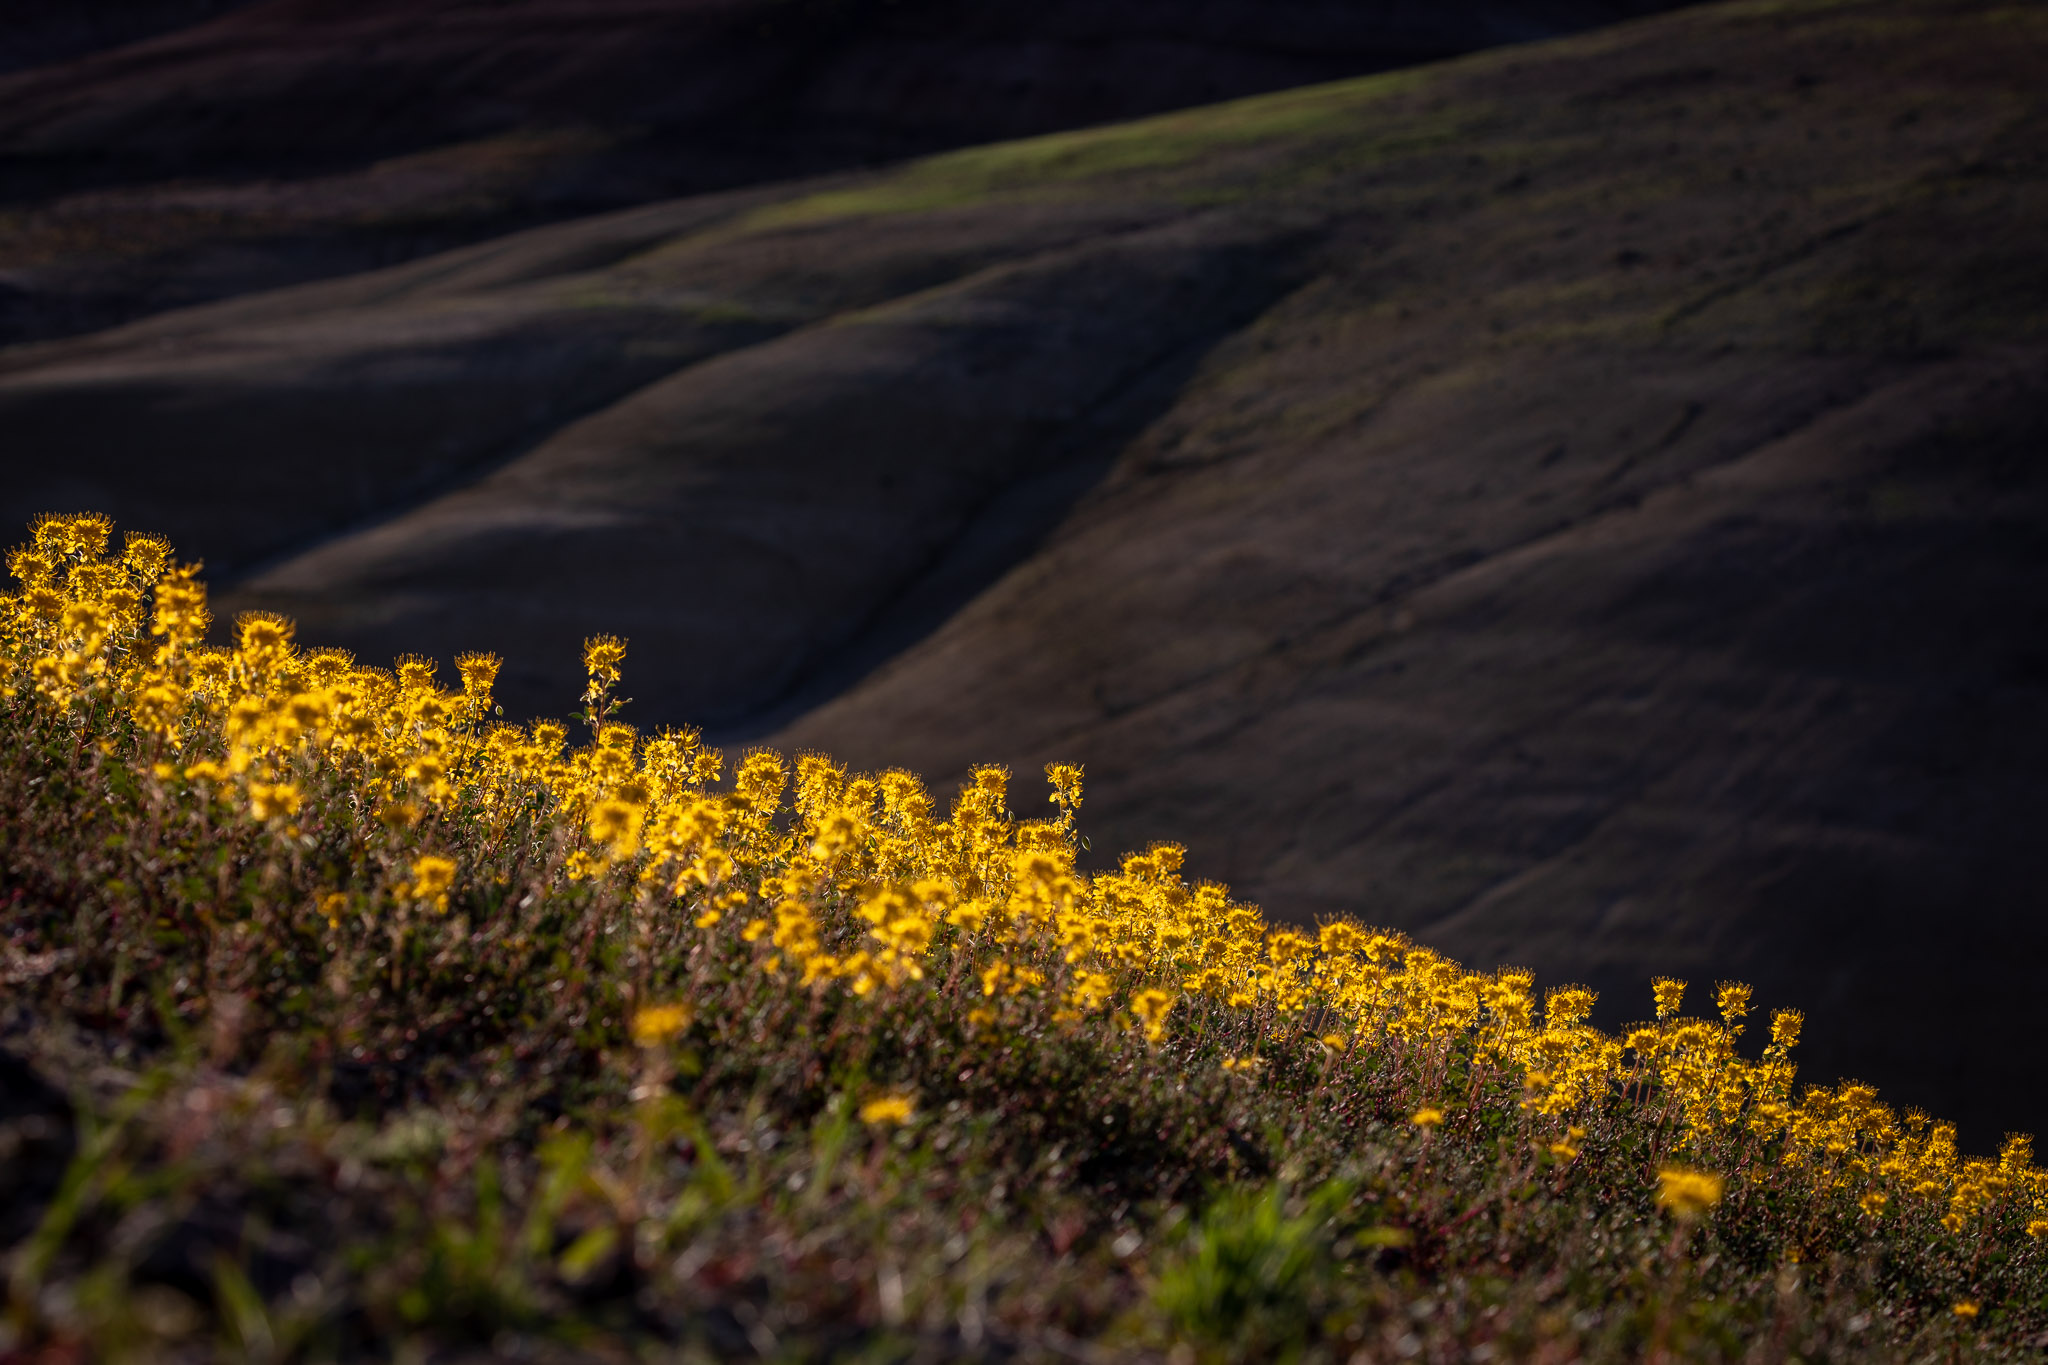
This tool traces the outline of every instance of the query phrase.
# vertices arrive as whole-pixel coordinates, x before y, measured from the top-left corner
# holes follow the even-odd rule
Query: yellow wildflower
[[[439,912],[448,909],[448,894],[458,866],[450,859],[434,855],[425,855],[412,863],[410,882],[401,888],[401,893],[412,900],[430,904]]]
[[[247,612],[237,618],[238,652],[247,657],[259,657],[279,653],[289,648],[294,632],[294,625],[288,618],[269,612]]]
[[[914,1111],[911,1099],[901,1094],[880,1097],[869,1101],[860,1108],[859,1117],[862,1122],[870,1125],[881,1126],[900,1124],[909,1120]]]
[[[1166,1019],[1174,1004],[1174,998],[1163,989],[1147,989],[1134,994],[1129,1010],[1143,1025],[1147,1043],[1156,1043],[1163,1037]]]
[[[1803,1023],[1803,1015],[1797,1010],[1786,1009],[1775,1012],[1772,1018],[1772,1047],[1782,1050],[1790,1049],[1797,1043]]]
[[[414,803],[400,801],[388,804],[380,808],[377,814],[378,821],[394,832],[415,826],[423,817],[424,811]]]
[[[980,973],[984,996],[993,996],[999,993],[1013,997],[1044,983],[1044,974],[1034,969],[1018,967],[997,960]]]
[[[251,813],[258,821],[294,815],[300,808],[303,801],[296,788],[288,784],[251,783],[249,791]]]
[[[638,850],[645,813],[645,808],[619,799],[601,801],[592,809],[588,827],[589,835],[594,842],[607,845],[611,857],[616,860],[630,859]]]
[[[457,656],[455,662],[466,694],[488,698],[496,678],[502,666],[502,662],[497,656],[486,653],[468,653]]]
[[[1658,1206],[1669,1211],[1682,1220],[1692,1220],[1719,1203],[1723,1192],[1723,1180],[1718,1175],[1679,1168],[1664,1168],[1659,1171]]]
[[[1108,976],[1102,973],[1082,972],[1077,974],[1068,996],[1069,1003],[1075,1008],[1086,1011],[1098,1010],[1109,998],[1111,986]]]
[[[615,636],[603,635],[587,639],[584,644],[584,660],[589,682],[585,697],[585,701],[595,701],[620,680],[620,668],[627,649],[626,641]]]
[[[1046,765],[1045,774],[1053,790],[1048,800],[1059,808],[1062,828],[1071,829],[1078,809],[1082,802],[1083,769],[1078,765],[1054,763]]]
[[[1976,1318],[1979,1314],[1980,1308],[1979,1304],[1972,1300],[1959,1300],[1952,1305],[1952,1312],[1957,1318],[1967,1320]]]
[[[1410,1116],[1410,1121],[1413,1125],[1426,1131],[1441,1125],[1445,1120],[1445,1115],[1439,1107],[1423,1107]]]
[[[695,1017],[692,1007],[685,1003],[672,1003],[641,1008],[635,1012],[630,1022],[630,1032],[634,1042],[643,1047],[653,1047],[669,1041],[684,1031]]]
[[[1749,1012],[1752,988],[1746,984],[1724,981],[1717,989],[1717,1007],[1727,1027],[1733,1032],[1740,1033],[1742,1026],[1741,1021]]]
[[[174,737],[184,698],[182,690],[174,683],[160,682],[145,688],[137,695],[130,711],[140,729],[169,738]]]

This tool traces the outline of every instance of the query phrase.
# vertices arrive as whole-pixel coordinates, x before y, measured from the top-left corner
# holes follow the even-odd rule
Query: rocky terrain
[[[1299,920],[1343,907],[1481,965],[1509,961],[1602,988],[1607,1023],[1647,1014],[1646,973],[1754,980],[1761,1005],[1808,1009],[1807,1066],[1961,1118],[1970,1145],[2046,1120],[2039,992],[2048,856],[2048,547],[2042,454],[2048,435],[2048,16],[2023,5],[1857,0],[1698,8],[1559,41],[871,170],[744,184],[516,232],[381,269],[213,303],[0,354],[6,517],[92,506],[206,556],[226,608],[270,606],[367,655],[497,649],[513,710],[561,713],[577,692],[576,641],[598,629],[630,635],[630,716],[955,779],[971,760],[1084,762],[1096,850],[1184,841],[1191,868]]]

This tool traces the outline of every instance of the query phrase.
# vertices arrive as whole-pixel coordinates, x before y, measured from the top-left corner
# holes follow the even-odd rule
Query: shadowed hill
[[[2048,19],[2033,8],[1878,1],[1706,8],[1535,48],[943,157],[892,171],[699,197],[516,235],[389,270],[216,305],[6,357],[0,411],[12,436],[7,515],[85,505],[167,532],[240,578],[223,605],[277,607],[366,654],[497,648],[513,706],[558,711],[576,691],[574,642],[599,629],[630,634],[633,713],[951,778],[973,760],[1084,762],[1098,848],[1185,841],[1193,874],[1226,879],[1282,917],[1351,909],[1482,966],[1507,960],[1607,990],[1610,1021],[1647,1013],[1645,973],[1754,979],[1761,1003],[1811,1010],[1808,1065],[1962,1117],[1972,1143],[2042,1119],[2038,992],[2048,762],[2043,438],[2048,438],[2048,277],[2031,230],[2048,213]]]
[[[236,5],[151,0],[46,8],[33,1],[10,21],[20,62],[37,50],[83,58],[0,79],[0,343],[90,331],[166,308],[393,263],[532,224],[679,195],[889,161],[938,149],[1096,123],[1444,57],[1493,44],[1549,36],[1669,6],[1669,0],[1455,0],[1387,5],[1322,0],[626,0],[264,0]],[[130,46],[88,53],[88,48],[222,10],[231,11]]]
[[[0,25],[0,73],[55,64],[187,28],[252,2],[248,0],[96,0],[84,5],[72,0],[12,0]]]

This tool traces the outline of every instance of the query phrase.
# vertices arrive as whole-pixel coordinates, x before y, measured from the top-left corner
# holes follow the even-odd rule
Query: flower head
[[[643,1047],[653,1047],[669,1041],[685,1030],[694,1018],[694,1010],[686,1003],[672,1003],[641,1008],[635,1012],[630,1023],[630,1032],[634,1042]]]
[[[1739,1032],[1742,1026],[1741,1022],[1749,1012],[1752,988],[1744,983],[1726,982],[1719,985],[1717,992],[1717,1008],[1727,1026],[1733,1031]]]
[[[1688,1221],[1697,1217],[1720,1202],[1723,1191],[1723,1180],[1718,1175],[1679,1168],[1666,1168],[1659,1171],[1658,1206],[1672,1212],[1676,1217]]]
[[[1427,1131],[1441,1125],[1445,1119],[1444,1111],[1435,1107],[1423,1107],[1411,1115],[1410,1122],[1417,1127]]]
[[[289,648],[294,632],[293,622],[273,612],[246,612],[237,619],[237,646],[240,653],[247,657],[261,657],[279,653]]]
[[[863,1104],[859,1111],[859,1118],[864,1123],[875,1126],[889,1126],[908,1122],[914,1111],[913,1103],[908,1096],[898,1094],[879,1097]]]
[[[1798,1041],[1803,1023],[1803,1015],[1798,1010],[1784,1009],[1772,1014],[1772,1047],[1785,1050],[1795,1046]]]
[[[594,702],[620,680],[620,667],[626,652],[626,641],[616,636],[602,635],[587,639],[584,644],[584,661],[589,681],[584,700]]]
[[[645,812],[644,807],[621,800],[613,799],[600,802],[592,809],[587,830],[593,841],[606,845],[615,861],[632,857],[638,850]]]
[[[415,901],[431,904],[436,910],[445,911],[448,907],[448,894],[458,866],[451,859],[434,855],[427,855],[413,861],[410,882],[400,887],[400,893]]]
[[[251,813],[258,821],[293,815],[299,810],[302,798],[296,788],[288,784],[251,783],[249,791]]]
[[[1132,997],[1130,1011],[1143,1025],[1147,1042],[1156,1043],[1163,1037],[1166,1019],[1174,1004],[1174,998],[1166,991],[1154,988],[1138,992]]]

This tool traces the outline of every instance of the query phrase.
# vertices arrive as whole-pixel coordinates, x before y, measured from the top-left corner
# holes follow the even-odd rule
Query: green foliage
[[[1192,1339],[1236,1352],[1265,1356],[1300,1347],[1313,1328],[1310,1318],[1320,1279],[1332,1266],[1337,1250],[1334,1219],[1352,1204],[1352,1189],[1342,1180],[1322,1185],[1292,1213],[1284,1185],[1226,1190],[1205,1208],[1185,1250],[1161,1272],[1151,1301],[1177,1330]]]

